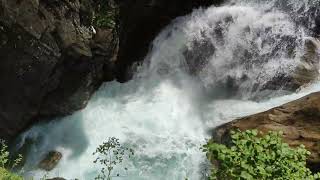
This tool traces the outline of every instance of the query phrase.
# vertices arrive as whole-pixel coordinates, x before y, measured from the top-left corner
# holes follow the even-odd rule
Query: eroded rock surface
[[[0,89],[0,138],[8,138],[13,137],[41,117],[49,117],[69,114],[84,107],[87,103],[91,95],[99,86],[104,79],[111,80],[114,78],[109,74],[114,64],[113,58],[117,44],[108,37],[97,42],[92,32],[91,22],[93,10],[91,0],[48,0],[26,0],[22,1],[18,0],[0,0],[0,82],[2,83]]]
[[[271,131],[282,131],[284,141],[294,148],[302,144],[312,153],[308,160],[308,164],[315,170],[319,170],[320,160],[320,92],[317,92],[302,98],[264,112],[242,118],[221,126],[214,130],[214,139],[218,142],[226,144],[230,143],[229,131],[237,129],[243,130],[256,129],[264,133]]]

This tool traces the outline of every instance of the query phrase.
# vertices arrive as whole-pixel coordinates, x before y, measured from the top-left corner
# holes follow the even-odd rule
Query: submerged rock
[[[66,115],[85,107],[92,93],[99,87],[103,80],[110,80],[114,79],[112,74],[114,59],[113,60],[117,45],[116,41],[111,40],[110,33],[107,37],[101,38],[97,41],[91,27],[93,9],[91,0],[64,0],[60,1],[54,0],[47,1],[31,0],[20,1],[4,0],[0,0],[0,80],[2,84],[0,88],[0,138],[8,138],[13,137],[41,117],[49,117]]]
[[[314,81],[319,77],[320,73],[319,74],[320,62],[320,58],[319,54],[320,50],[320,42],[317,38],[313,38],[311,37],[306,39],[305,38],[304,52],[298,64],[295,68],[292,73],[288,74],[289,75],[285,77],[283,76],[277,76],[273,79],[270,81],[266,83],[262,90],[268,89],[269,90],[277,90],[281,88],[292,92]]]
[[[301,59],[300,63],[295,70],[293,75],[292,77],[297,85],[300,86],[304,85],[311,82],[315,80],[319,77],[320,73],[319,74],[320,62],[320,58],[319,54],[320,50],[320,43],[319,39],[315,38],[307,38],[305,42],[305,52],[302,58]]]
[[[319,71],[320,67],[320,58],[319,54],[320,50],[320,41],[316,38],[311,37],[304,40],[304,49],[302,57],[290,57],[292,53],[289,49],[283,49],[292,62],[298,61],[292,66],[292,70],[284,70],[276,67],[274,68],[275,72],[271,74],[265,69],[268,63],[272,64],[273,57],[281,61],[279,57],[268,54],[268,56],[262,57],[260,55],[254,54],[256,51],[248,52],[245,48],[241,50],[242,54],[238,52],[233,52],[238,57],[227,63],[215,56],[215,51],[218,51],[216,46],[210,42],[210,38],[193,41],[191,48],[187,48],[184,52],[184,57],[188,66],[188,72],[192,75],[199,77],[205,86],[211,91],[223,89],[230,93],[225,95],[226,97],[235,96],[248,96],[249,99],[260,99],[271,96],[285,94],[293,92],[302,87],[317,80],[320,75]],[[291,38],[283,38],[280,44],[293,44],[295,40]],[[218,68],[219,64],[223,64],[222,68],[228,67],[223,71]],[[282,62],[288,64],[290,62]],[[262,70],[257,72],[257,70]],[[278,64],[273,65],[277,66]]]
[[[302,144],[312,153],[308,159],[308,164],[313,170],[317,171],[320,166],[320,92],[317,92],[302,98],[272,109],[264,112],[242,118],[236,120],[216,128],[214,131],[214,138],[218,143],[230,144],[230,138],[229,134],[231,130],[239,129],[241,130],[256,129],[264,133],[271,131],[282,131],[284,141],[294,148]]]
[[[222,90],[227,92],[225,96],[234,98],[257,99],[265,97],[272,97],[292,92],[305,85],[317,79],[319,75],[319,41],[315,37],[305,38],[305,29],[301,26],[296,26],[296,22],[293,19],[264,9],[269,8],[255,9],[250,7],[240,8],[237,6],[223,6],[216,8],[213,7],[205,10],[203,14],[195,12],[188,21],[187,25],[183,24],[178,27],[172,28],[168,36],[176,32],[184,34],[186,37],[185,47],[180,48],[183,50],[182,64],[189,73],[199,79],[208,92],[218,92]],[[278,21],[267,21],[271,17],[277,17]]]
[[[39,168],[44,170],[49,171],[53,170],[57,165],[61,159],[62,158],[62,154],[60,152],[54,151],[52,151],[48,153],[45,157],[39,164]]]
[[[302,87],[308,84],[317,80],[320,74],[319,72],[320,64],[320,58],[319,54],[320,48],[320,41],[316,38],[311,37],[306,39],[305,38],[304,52],[297,65],[293,71],[285,76],[281,74],[275,77],[266,83],[260,90],[276,90],[283,89],[288,91],[293,92]]]

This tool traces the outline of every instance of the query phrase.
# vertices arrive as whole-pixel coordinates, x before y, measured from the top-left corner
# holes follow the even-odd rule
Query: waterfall
[[[36,168],[37,164],[47,151],[54,150],[62,152],[63,158],[55,169],[47,174],[51,177],[61,176],[70,179],[94,179],[101,167],[93,163],[95,148],[109,137],[118,137],[122,143],[132,146],[136,153],[134,158],[125,162],[128,172],[125,176],[114,179],[149,180],[161,180],[165,179],[180,180],[187,178],[191,180],[203,179],[209,166],[205,156],[199,149],[210,136],[211,129],[236,118],[260,112],[293,100],[320,89],[320,85],[316,80],[297,90],[293,87],[291,79],[296,70],[303,62],[306,40],[311,38],[314,43],[319,42],[312,38],[312,30],[315,26],[313,16],[318,13],[316,7],[320,2],[316,0],[240,0],[233,0],[219,7],[212,6],[207,9],[198,9],[188,16],[177,18],[159,34],[152,44],[143,64],[137,65],[137,71],[134,78],[127,83],[109,82],[102,85],[92,98],[86,108],[69,116],[35,126],[21,135],[19,147],[28,141],[33,142],[29,149],[26,163],[24,167],[26,177],[32,176],[38,179],[47,173]],[[121,173],[121,167],[114,170]]]

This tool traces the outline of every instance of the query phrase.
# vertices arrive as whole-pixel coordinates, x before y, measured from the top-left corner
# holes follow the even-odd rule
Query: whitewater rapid
[[[303,26],[296,22],[298,17],[292,15],[296,9],[286,9],[279,4],[280,0],[266,1],[242,0],[228,3],[221,7],[213,7],[195,10],[191,15],[178,18],[162,31],[154,41],[152,47],[143,64],[138,66],[136,74],[132,81],[122,84],[115,82],[104,83],[91,99],[86,108],[69,116],[35,126],[22,135],[18,146],[22,146],[27,140],[35,142],[30,146],[24,170],[24,176],[38,179],[46,175],[50,177],[62,177],[70,179],[90,180],[97,176],[101,167],[92,162],[95,158],[92,154],[97,146],[110,137],[119,137],[120,142],[131,146],[136,151],[133,159],[125,162],[125,166],[129,169],[126,176],[113,179],[148,180],[181,180],[187,178],[191,180],[203,179],[209,164],[200,148],[210,136],[212,128],[240,117],[263,111],[320,90],[320,83],[316,82],[310,84],[296,92],[289,93],[280,88],[271,92],[264,98],[257,100],[266,82],[276,77],[290,75],[299,62],[303,53],[304,39],[310,35],[308,28],[313,25]],[[37,164],[44,154],[52,150],[62,151],[63,157],[55,169],[47,173],[37,169]],[[297,1],[291,0],[289,4],[302,8],[307,12],[313,1]],[[198,68],[191,70],[190,64],[198,63],[193,61],[199,61],[199,56],[201,61]],[[227,88],[231,78],[236,90]],[[115,174],[121,171],[121,167],[115,170]]]

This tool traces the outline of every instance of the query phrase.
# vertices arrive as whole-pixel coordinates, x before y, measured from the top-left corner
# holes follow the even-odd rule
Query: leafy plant
[[[4,140],[0,140],[1,149],[0,150],[0,167],[5,168],[6,164],[7,165],[9,157],[9,153],[7,149],[8,147],[5,142]]]
[[[95,13],[93,18],[93,22],[94,26],[102,28],[111,28],[111,29],[115,28],[116,23],[116,19],[118,15],[118,8],[113,1],[114,0],[96,0],[95,4]]]
[[[0,140],[0,179],[3,180],[21,180],[23,179],[19,176],[8,171],[6,168],[14,168],[20,163],[22,159],[22,155],[20,154],[19,153],[18,158],[14,159],[11,163],[9,159],[10,155],[10,154],[8,150],[8,146],[6,144],[4,140]]]
[[[105,179],[109,180],[113,177],[119,177],[120,175],[121,174],[116,174],[116,176],[112,176],[112,174],[111,174],[114,169],[114,167],[122,163],[125,157],[126,158],[130,158],[134,155],[134,151],[130,148],[124,146],[120,144],[119,139],[115,138],[116,137],[112,137],[108,139],[108,141],[99,146],[93,154],[98,156],[94,162],[95,163],[99,163],[104,166],[101,170],[101,173],[94,179],[100,179],[105,180]],[[126,168],[124,168],[125,171],[129,170]]]
[[[5,169],[1,167],[0,168],[0,179],[3,180],[23,180],[23,178],[13,173],[12,173]]]
[[[4,140],[0,140],[0,167],[5,168],[15,168],[22,160],[22,156],[20,153],[17,158],[16,158],[12,161],[9,160],[10,154],[8,150],[8,146],[7,146],[5,141]]]
[[[231,132],[231,136],[233,145],[230,147],[210,141],[205,145],[203,147],[203,151],[207,153],[208,158],[213,164],[216,160],[216,167],[214,167],[211,173],[210,179],[251,180],[255,179],[264,180],[295,180],[306,179],[311,180],[320,179],[320,174],[313,174],[306,166],[306,162],[307,156],[311,154],[305,149],[303,145],[295,149],[289,147],[289,145],[283,142],[281,137],[282,133],[270,132],[266,135],[262,137],[258,137],[258,131],[254,130],[248,130],[244,132],[236,131],[238,132]]]

